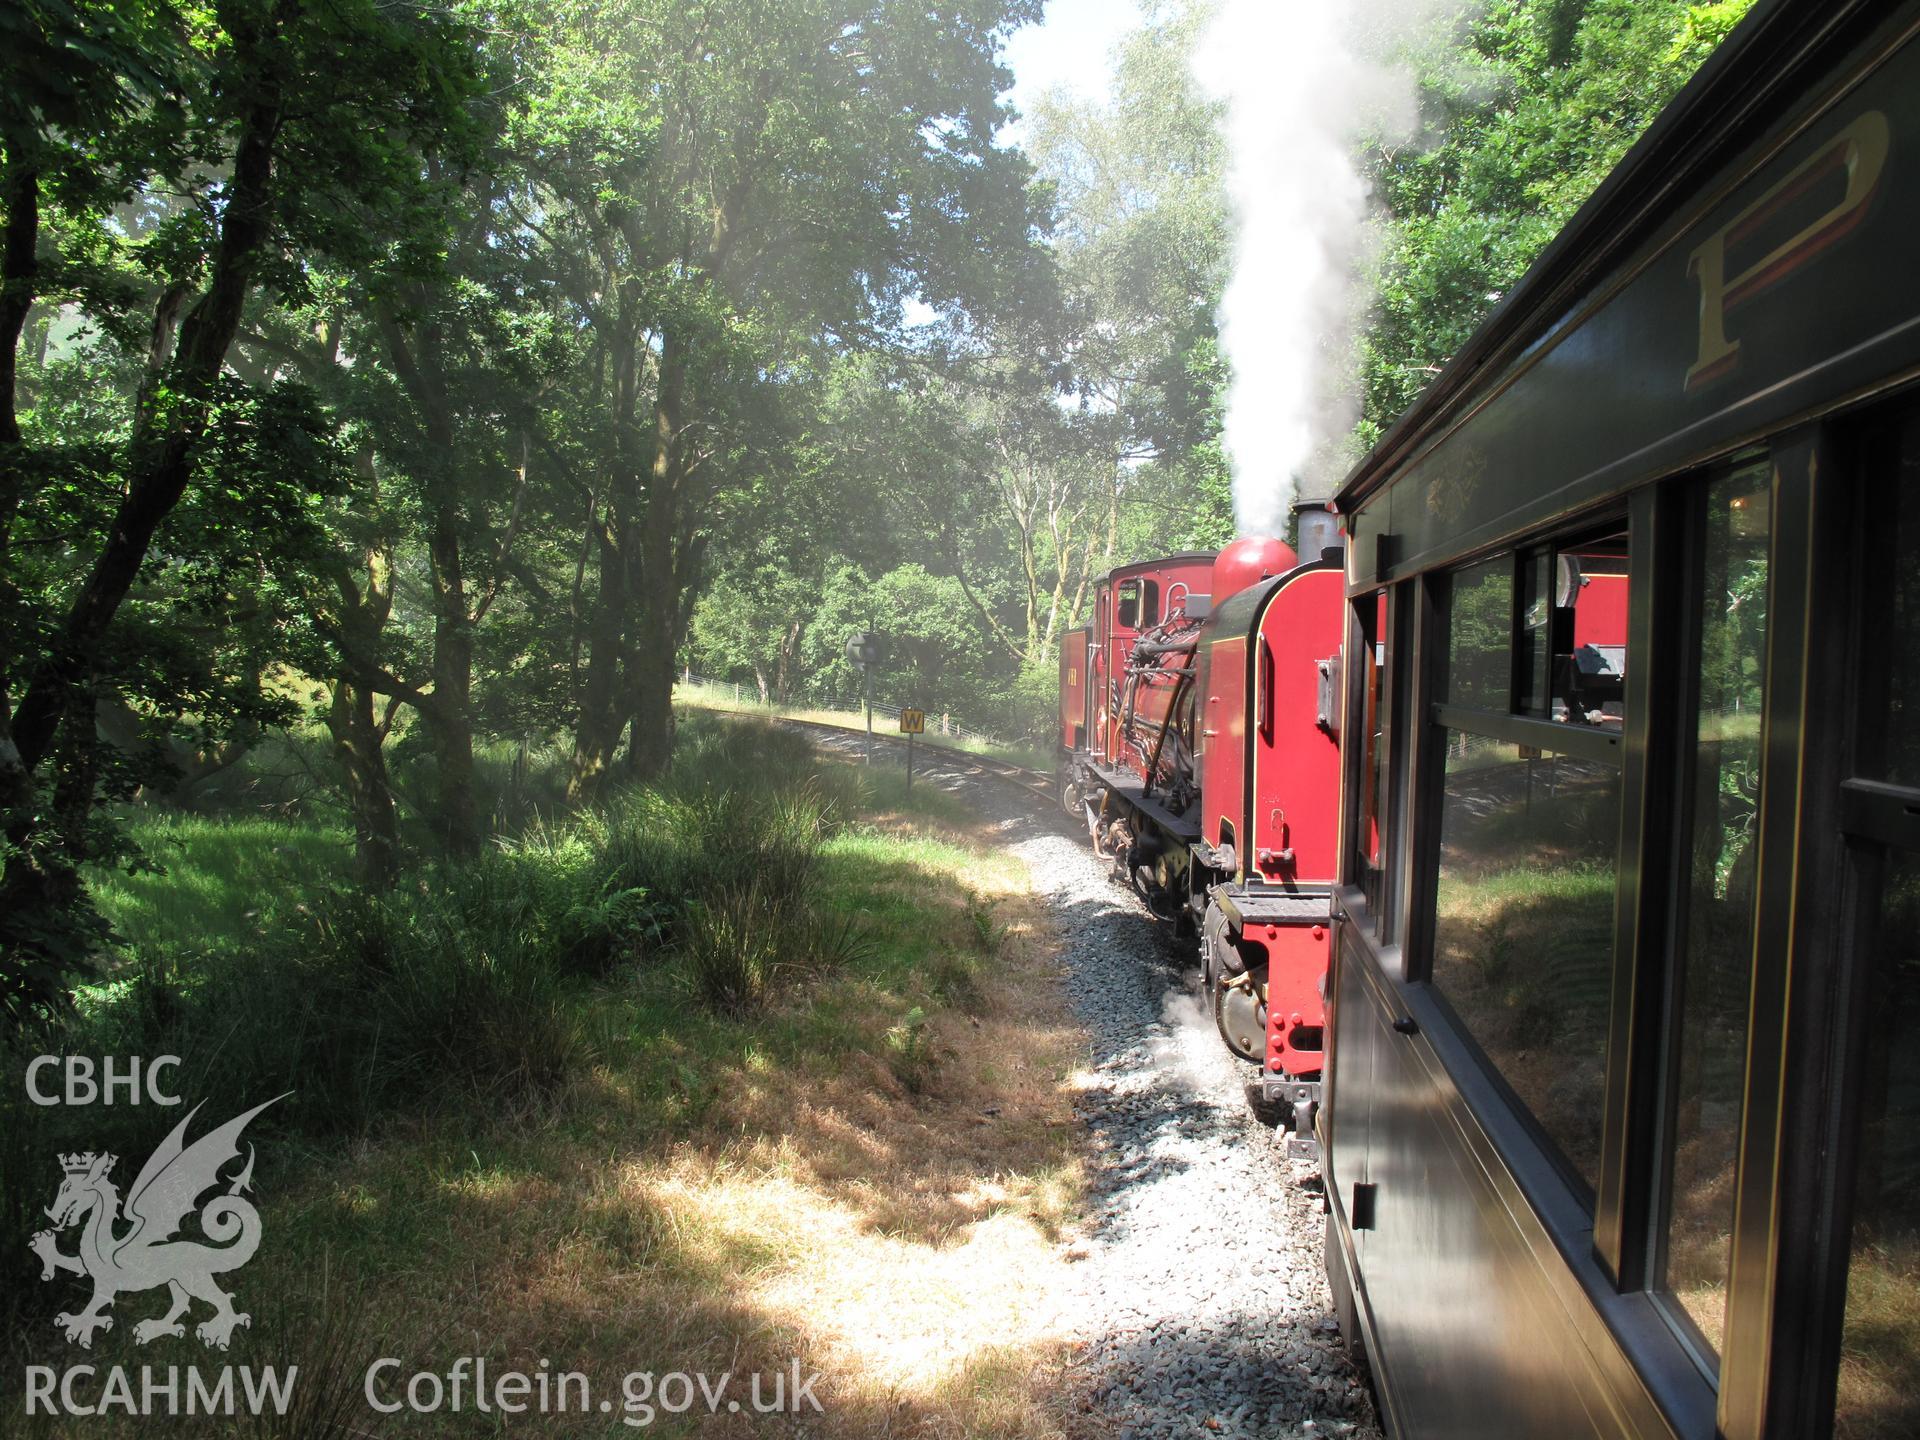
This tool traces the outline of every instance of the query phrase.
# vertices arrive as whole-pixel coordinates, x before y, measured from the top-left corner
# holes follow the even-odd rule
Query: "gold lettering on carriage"
[[[1689,255],[1688,276],[1699,284],[1699,340],[1697,357],[1685,374],[1688,391],[1730,371],[1738,361],[1740,340],[1726,335],[1726,314],[1776,284],[1851,231],[1865,218],[1867,204],[1878,188],[1890,146],[1890,127],[1884,112],[1868,110],[1703,241]],[[1730,278],[1727,273],[1727,256],[1829,178],[1844,175],[1842,193],[1832,205]]]

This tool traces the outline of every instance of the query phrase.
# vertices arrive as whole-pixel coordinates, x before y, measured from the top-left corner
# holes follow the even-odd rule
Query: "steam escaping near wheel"
[[[1223,439],[1233,473],[1235,517],[1239,535],[1280,535],[1296,490],[1329,491],[1352,458],[1346,442],[1361,412],[1355,340],[1373,298],[1372,263],[1376,254],[1375,205],[1355,157],[1366,144],[1404,143],[1418,127],[1418,90],[1405,56],[1422,37],[1459,24],[1474,7],[1459,0],[1360,0],[1340,5],[1224,0],[1192,62],[1200,86],[1224,105],[1228,187],[1234,222],[1233,268],[1216,319],[1231,374]]]

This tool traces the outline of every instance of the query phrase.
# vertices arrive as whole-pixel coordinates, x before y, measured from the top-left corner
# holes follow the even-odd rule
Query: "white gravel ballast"
[[[1341,1345],[1322,1265],[1323,1216],[1311,1168],[1284,1160],[1281,1140],[1250,1111],[1244,1086],[1256,1073],[1227,1052],[1199,999],[1195,971],[1179,964],[1143,909],[1082,837],[1008,816],[1001,821],[1060,925],[1071,1003],[1091,1042],[1077,1107],[1091,1134],[1088,1231],[1072,1243],[1078,1282],[1066,1328],[1085,1341],[1072,1366],[1070,1403],[1118,1440],[1171,1436],[1378,1436],[1365,1383]]]

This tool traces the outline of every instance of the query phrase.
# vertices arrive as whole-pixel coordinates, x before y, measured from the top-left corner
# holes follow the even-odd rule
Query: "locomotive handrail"
[[[1143,797],[1151,794],[1167,734],[1173,729],[1174,718],[1178,711],[1179,705],[1191,679],[1191,672],[1184,672],[1176,682],[1173,694],[1169,702],[1166,719],[1161,724],[1151,756],[1146,767],[1142,792]]]

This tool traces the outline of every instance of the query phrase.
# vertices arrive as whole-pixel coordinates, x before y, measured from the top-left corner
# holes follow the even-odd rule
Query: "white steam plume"
[[[1353,155],[1362,139],[1397,140],[1412,136],[1418,121],[1417,88],[1410,69],[1395,60],[1415,37],[1463,8],[1458,0],[1223,0],[1192,62],[1201,86],[1226,104],[1228,187],[1236,224],[1233,269],[1216,319],[1231,372],[1224,440],[1231,468],[1239,534],[1281,535],[1297,487],[1331,490],[1345,459],[1340,447],[1360,412],[1354,329],[1368,307],[1373,205]]]

